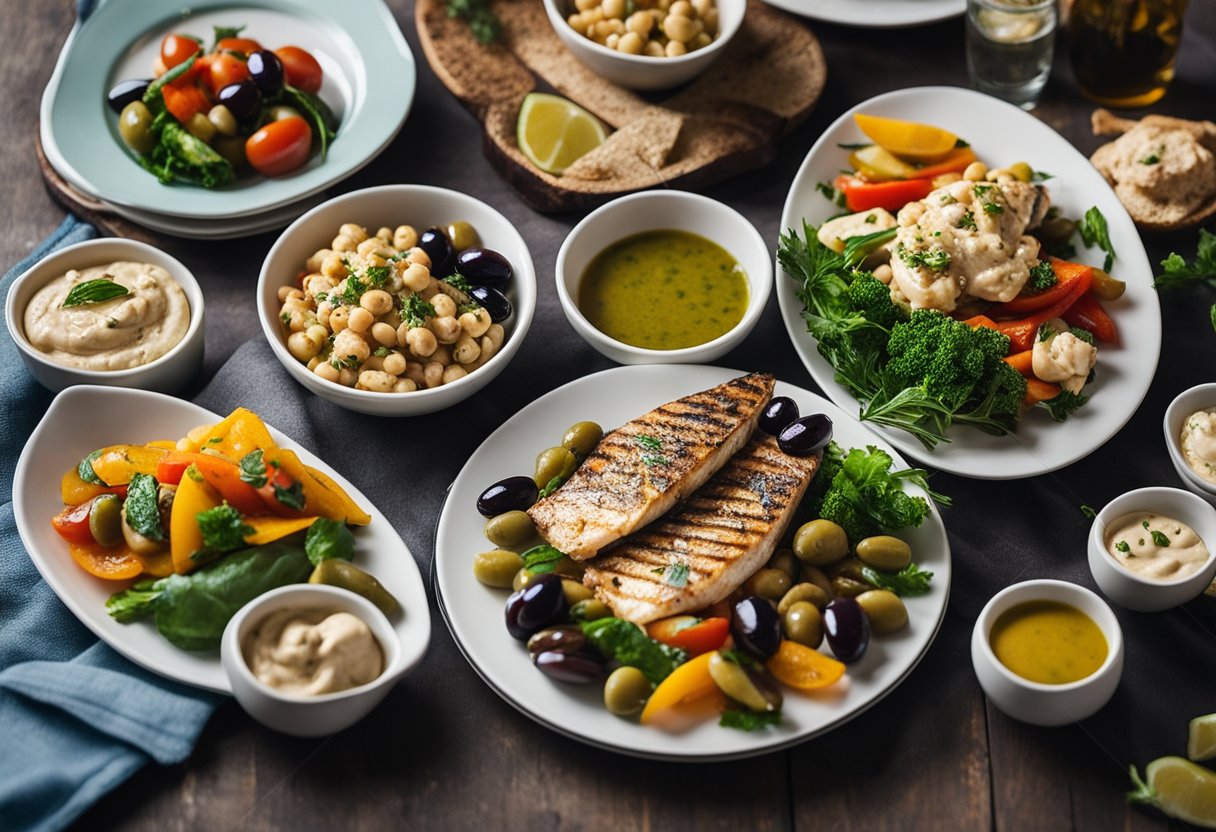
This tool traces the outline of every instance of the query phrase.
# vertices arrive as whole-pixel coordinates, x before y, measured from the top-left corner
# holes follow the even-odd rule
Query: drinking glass
[[[1122,108],[1142,107],[1154,103],[1163,96],[1174,75],[1174,63],[1182,29],[1187,0],[1075,0],[1070,13],[1067,30],[1070,61],[1079,86],[1085,95],[1106,106]]]
[[[1056,0],[968,0],[966,20],[966,55],[969,74],[977,89],[1028,109],[1033,107],[1049,75],[1052,61],[1054,37],[1057,23]]]

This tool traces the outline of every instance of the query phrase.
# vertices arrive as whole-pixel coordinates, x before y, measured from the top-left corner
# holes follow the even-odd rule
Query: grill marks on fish
[[[771,397],[775,379],[769,374],[752,374],[668,403],[608,433],[563,486],[527,510],[542,537],[577,561],[589,558],[607,546],[666,513],[678,501],[695,490],[725,464],[751,436],[763,408]]]
[[[766,562],[784,533],[818,466],[817,458],[792,457],[781,452],[772,436],[757,436],[697,492],[652,525],[623,540],[588,565],[583,580],[616,615],[641,624],[682,612],[700,609],[724,599]],[[676,587],[664,580],[671,563],[682,563],[688,566],[687,584]]]

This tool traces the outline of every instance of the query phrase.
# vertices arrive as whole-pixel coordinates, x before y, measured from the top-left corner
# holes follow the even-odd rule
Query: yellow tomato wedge
[[[187,473],[182,478],[175,495],[171,513],[169,534],[173,568],[178,574],[185,574],[195,569],[198,565],[191,556],[205,545],[197,519],[198,513],[220,506],[222,501],[218,493],[203,481],[195,479]]]
[[[74,467],[63,475],[61,482],[61,498],[64,505],[79,505],[99,495],[108,491],[107,487],[84,481],[79,475],[78,468]]]
[[[289,518],[272,515],[245,516],[242,521],[255,530],[252,534],[246,535],[245,542],[250,545],[262,545],[273,542],[303,529],[310,527],[317,517],[313,516],[298,518]]]
[[[657,714],[684,702],[695,700],[716,690],[716,686],[708,670],[710,660],[716,653],[712,651],[700,655],[679,666],[665,679],[661,682],[649,698],[640,718],[641,723],[646,724]]]
[[[766,661],[766,667],[773,677],[787,686],[801,690],[814,690],[829,686],[839,680],[845,672],[844,664],[809,647],[789,640],[783,640],[780,644],[777,652]]]
[[[93,576],[107,580],[125,580],[137,577],[144,571],[144,565],[125,544],[111,547],[92,543],[81,544],[68,542],[69,551],[76,564]]]
[[[866,136],[888,151],[906,159],[926,162],[935,160],[945,155],[955,148],[958,141],[957,136],[943,129],[919,123],[858,113],[853,116],[858,126]]]
[[[100,455],[92,461],[93,471],[106,483],[112,486],[130,483],[135,473],[155,475],[157,465],[168,452],[163,448],[140,445],[116,445],[105,448]]]

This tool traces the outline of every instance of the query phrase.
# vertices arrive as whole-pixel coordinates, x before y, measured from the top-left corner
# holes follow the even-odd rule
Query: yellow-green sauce
[[[673,230],[657,230],[629,236],[609,246],[594,258],[581,279],[577,303],[581,312],[596,329],[619,341],[637,347],[660,350],[673,350],[705,344],[728,332],[740,322],[749,304],[747,275],[731,254],[710,240],[688,232]]]
[[[1108,649],[1106,638],[1096,623],[1082,611],[1061,602],[1043,600],[1021,603],[1002,613],[997,619],[990,632],[990,643],[999,661],[1015,674],[1030,681],[1047,684],[1066,684],[1086,678],[1098,670],[1107,657]]]

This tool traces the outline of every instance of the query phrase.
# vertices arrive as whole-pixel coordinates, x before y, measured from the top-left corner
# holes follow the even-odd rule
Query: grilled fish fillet
[[[818,457],[794,457],[781,452],[773,436],[758,434],[703,487],[655,523],[615,545],[587,566],[583,581],[619,617],[641,624],[686,611],[702,609],[725,598],[767,562],[790,522],[818,466]]]
[[[527,510],[542,538],[575,560],[589,559],[605,547],[663,515],[680,500],[700,487],[748,441],[772,392],[775,378],[768,374],[751,374],[663,405],[607,434],[565,484]]]

